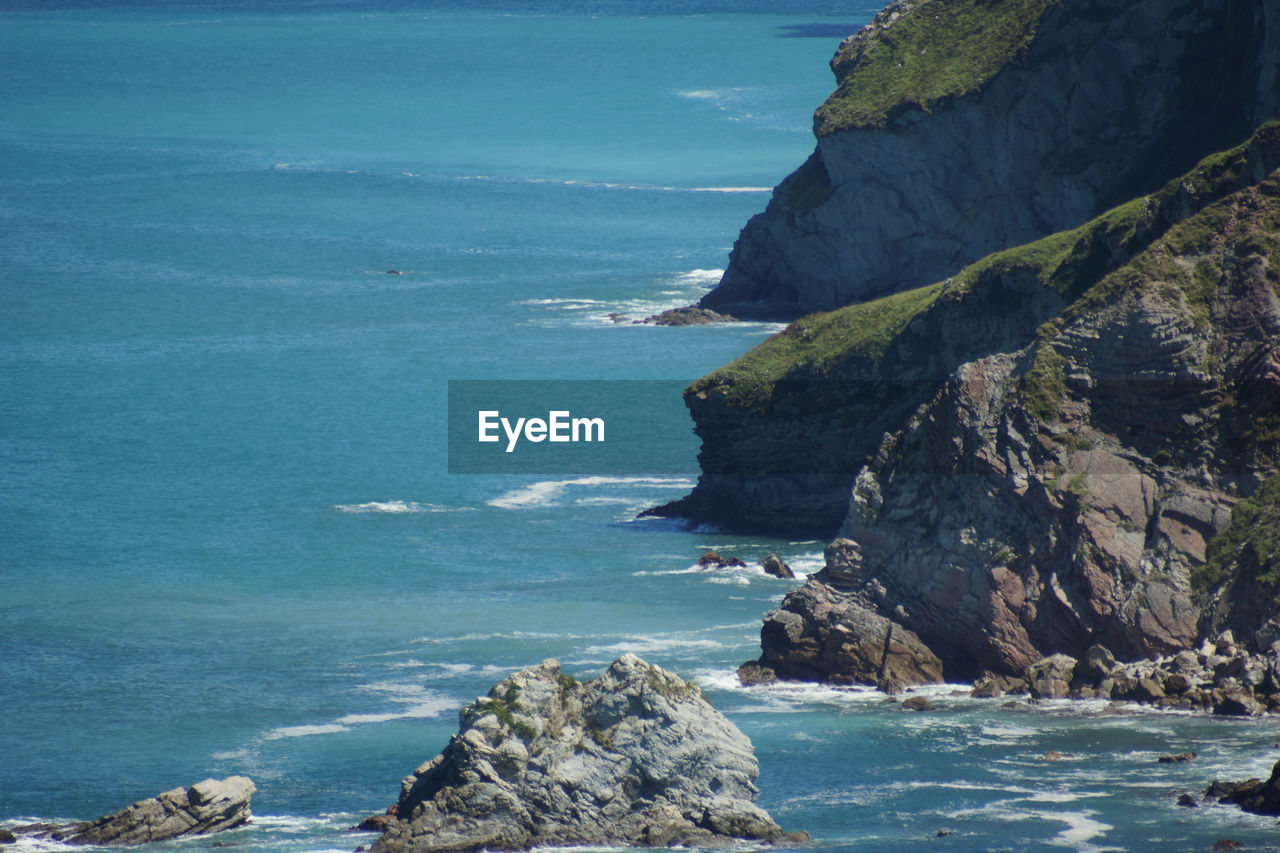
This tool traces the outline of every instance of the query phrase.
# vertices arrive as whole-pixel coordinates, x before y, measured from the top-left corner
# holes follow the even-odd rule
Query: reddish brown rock
[[[904,686],[942,682],[942,661],[911,631],[870,609],[858,597],[835,589],[811,578],[804,586],[788,595],[780,608],[768,614],[761,632],[762,655],[758,663],[773,670],[780,678],[875,685],[882,683]]]

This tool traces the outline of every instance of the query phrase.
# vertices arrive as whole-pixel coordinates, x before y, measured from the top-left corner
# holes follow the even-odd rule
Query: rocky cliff
[[[1046,653],[1081,655],[1095,642],[1128,659],[1187,649],[1204,631],[1230,625],[1247,637],[1275,612],[1280,587],[1275,528],[1249,522],[1276,517],[1280,442],[1280,125],[1266,125],[1240,147],[1210,157],[1156,193],[1113,209],[1080,227],[982,260],[942,283],[798,321],[779,336],[691,387],[686,395],[703,441],[704,477],[676,511],[733,526],[813,529],[841,517],[840,534],[859,543],[860,559],[824,572],[918,637],[945,663],[947,677],[975,676],[984,669],[1017,674]]]
[[[407,777],[384,834],[373,846],[374,853],[527,849],[537,846],[718,846],[734,840],[777,842],[791,840],[755,803],[758,768],[750,741],[702,698],[696,686],[627,654],[598,679],[582,683],[561,672],[555,660],[510,676],[460,713],[461,728],[442,753]]]
[[[898,0],[842,45],[831,63],[839,87],[815,114],[816,149],[810,159],[776,188],[766,211],[749,221],[737,241],[721,283],[699,305],[741,317],[791,318],[929,284],[990,253],[1076,226],[1121,202],[1156,189],[1207,154],[1230,147],[1280,110],[1280,8],[1263,0]]]

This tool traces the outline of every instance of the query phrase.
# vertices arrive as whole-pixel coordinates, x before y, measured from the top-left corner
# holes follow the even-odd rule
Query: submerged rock
[[[209,834],[243,825],[250,820],[250,799],[257,789],[248,777],[233,776],[223,780],[206,779],[188,788],[178,787],[92,821],[59,826],[46,824],[14,828],[18,835],[51,840],[74,845],[133,845],[187,836]]]
[[[628,653],[592,682],[580,682],[562,672],[555,659],[512,675],[460,712],[460,730],[441,753],[403,780],[396,819],[372,848],[375,853],[528,849],[535,846],[598,845],[664,846],[721,844],[734,839],[779,843],[790,839],[756,803],[758,766],[749,739],[703,699],[697,687]]]
[[[722,568],[729,568],[746,567],[745,562],[735,557],[723,557],[714,551],[708,550],[697,560],[697,565],[701,567]]]
[[[734,316],[697,306],[688,306],[669,310],[647,317],[643,322],[647,324],[673,326],[682,326],[729,322],[737,321]]]

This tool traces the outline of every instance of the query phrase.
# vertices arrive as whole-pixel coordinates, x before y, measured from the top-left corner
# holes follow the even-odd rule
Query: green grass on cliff
[[[1263,483],[1251,498],[1242,500],[1233,508],[1231,521],[1223,532],[1213,538],[1208,544],[1205,564],[1193,570],[1191,578],[1193,590],[1202,599],[1223,581],[1231,564],[1252,567],[1252,577],[1239,579],[1249,582],[1259,595],[1265,596],[1273,602],[1280,603],[1280,475],[1273,475]]]
[[[1041,344],[1022,388],[1033,416],[1052,421],[1065,386],[1062,361],[1049,345],[1067,323],[1114,300],[1122,291],[1153,287],[1180,289],[1194,324],[1207,323],[1222,271],[1211,248],[1229,230],[1237,252],[1258,252],[1280,262],[1280,204],[1251,219],[1263,225],[1243,234],[1231,196],[1248,182],[1248,161],[1262,149],[1280,153],[1280,122],[1260,127],[1246,144],[1204,159],[1196,168],[1154,194],[1119,205],[1076,228],[989,255],[964,268],[947,281],[801,319],[741,357],[697,381],[690,389],[696,393],[719,388],[733,407],[768,407],[776,383],[783,378],[849,378],[853,364],[878,362],[911,321],[928,311],[943,326],[951,306],[975,290],[991,287],[999,294],[1007,277],[1027,275],[1060,295],[1069,308],[1040,328]],[[1188,204],[1200,212],[1186,217]]]
[[[862,43],[844,49],[834,61],[840,77],[838,88],[815,113],[815,132],[820,136],[855,127],[883,127],[896,108],[913,103],[928,112],[940,102],[980,89],[1004,67],[1018,58],[1033,38],[1036,27],[1046,10],[1058,0],[930,0],[919,4]]]
[[[878,359],[892,341],[912,319],[926,310],[942,291],[943,285],[936,284],[875,300],[801,318],[784,330],[725,366],[697,381],[690,390],[698,392],[719,388],[725,392],[731,404],[742,406],[767,401],[774,384],[793,372],[803,371],[807,378],[823,377],[832,366],[848,358]]]

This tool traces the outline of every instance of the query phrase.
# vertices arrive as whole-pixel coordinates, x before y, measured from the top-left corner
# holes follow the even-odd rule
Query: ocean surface
[[[698,571],[694,560],[708,547],[750,562],[776,551],[802,573],[820,568],[823,542],[728,536],[634,515],[686,492],[696,476],[697,440],[690,425],[671,474],[449,475],[444,444],[448,379],[694,379],[777,331],[765,323],[669,329],[616,321],[691,302],[715,283],[739,228],[768,202],[768,190],[811,151],[810,114],[833,85],[826,63],[841,38],[871,18],[874,3],[659,1],[152,3],[8,2],[0,10],[0,823],[89,818],[203,777],[247,773],[258,784],[253,825],[216,838],[221,845],[282,853],[350,850],[373,839],[346,828],[396,800],[400,779],[446,744],[459,708],[511,671],[553,657],[584,679],[627,651],[691,678],[757,745],[762,803],[785,828],[813,833],[812,850],[1206,850],[1224,835],[1259,847],[1278,840],[1276,822],[1217,806],[1177,808],[1176,793],[1270,771],[1280,725],[1168,713],[1098,716],[1100,703],[1046,703],[1035,708],[968,699],[963,685],[928,689],[941,711],[909,715],[871,691],[805,686],[740,689],[732,672],[758,653],[759,620],[794,584],[750,570]],[[634,416],[688,420],[676,395]],[[1159,766],[1157,756],[1191,750],[1196,761]],[[165,850],[205,850],[213,838],[164,844]]]

